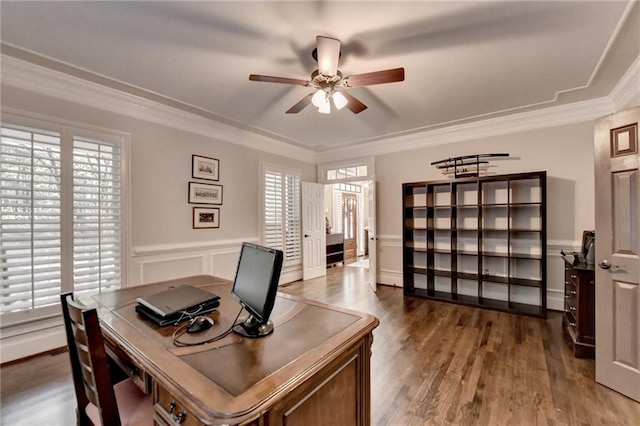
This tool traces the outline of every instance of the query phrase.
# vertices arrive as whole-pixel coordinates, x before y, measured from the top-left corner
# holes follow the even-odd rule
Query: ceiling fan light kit
[[[311,74],[311,80],[307,80],[251,74],[248,80],[255,81],[297,85],[318,89],[315,93],[307,95],[285,113],[298,113],[310,103],[318,108],[319,113],[327,114],[331,113],[331,101],[338,111],[346,107],[357,115],[368,107],[352,95],[345,92],[348,88],[404,81],[404,68],[398,68],[344,77],[342,73],[337,69],[340,56],[340,41],[330,37],[316,36],[316,47],[311,54],[318,63],[318,69]]]

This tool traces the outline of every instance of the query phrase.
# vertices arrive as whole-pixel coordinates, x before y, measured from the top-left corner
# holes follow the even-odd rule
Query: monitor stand
[[[233,329],[234,332],[245,337],[252,338],[258,338],[266,336],[271,333],[272,333],[274,329],[273,322],[270,320],[265,324],[260,323],[253,315],[249,315],[249,317],[245,321],[234,326]]]

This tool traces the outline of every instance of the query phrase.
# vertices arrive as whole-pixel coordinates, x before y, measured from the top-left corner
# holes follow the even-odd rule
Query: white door
[[[368,235],[369,239],[368,243],[369,259],[369,284],[372,290],[375,292],[377,291],[377,246],[376,242],[377,238],[376,219],[376,186],[375,177],[373,180],[369,181],[368,210],[368,226],[369,230]]]
[[[596,120],[595,130],[595,203],[597,207],[595,214],[596,226],[596,313],[596,381],[640,402],[640,157],[638,139],[638,124],[640,120],[640,106]]]
[[[326,273],[326,233],[324,213],[324,185],[316,183],[302,182],[302,208],[303,212],[302,217],[303,241],[303,281],[327,274]]]

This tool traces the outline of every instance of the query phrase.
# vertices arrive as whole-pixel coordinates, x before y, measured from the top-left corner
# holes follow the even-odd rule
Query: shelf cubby
[[[403,183],[403,234],[404,294],[516,313],[542,317],[546,315],[546,171],[516,174],[465,178],[444,181]]]

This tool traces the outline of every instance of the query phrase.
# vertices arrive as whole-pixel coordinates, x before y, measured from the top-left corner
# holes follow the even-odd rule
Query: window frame
[[[130,226],[131,218],[130,178],[130,134],[69,121],[46,117],[3,107],[0,123],[3,127],[14,128],[37,132],[50,132],[59,134],[61,155],[60,229],[61,235],[61,292],[73,291],[73,145],[75,137],[100,140],[120,145],[121,159],[120,179],[121,181],[120,242],[121,285],[123,288],[128,280],[130,268],[131,236]],[[0,328],[4,328],[61,316],[60,304],[17,312],[8,312],[0,315]]]

